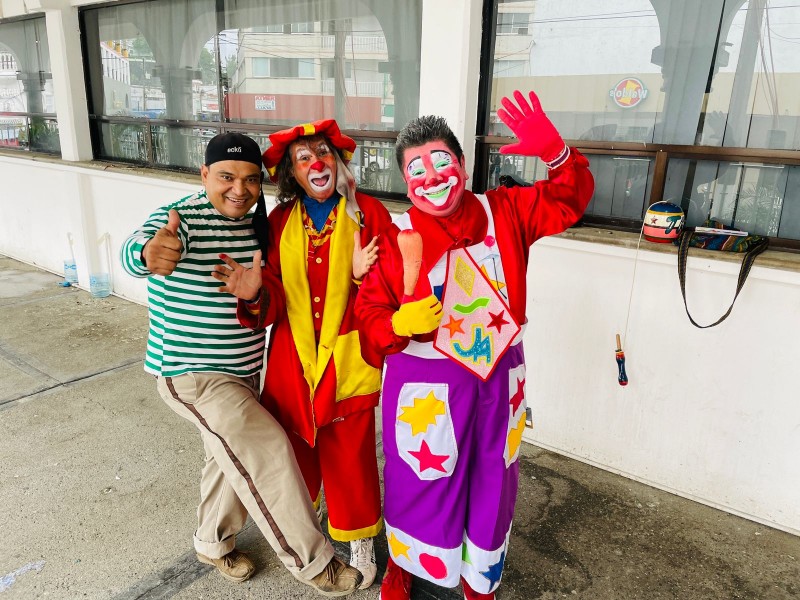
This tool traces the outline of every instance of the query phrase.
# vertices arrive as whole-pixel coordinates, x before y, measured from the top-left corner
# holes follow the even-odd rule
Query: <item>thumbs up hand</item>
[[[399,310],[392,315],[391,321],[393,330],[397,335],[409,337],[413,335],[429,333],[437,329],[442,319],[442,304],[435,295],[431,295],[421,300],[411,301],[401,304]]]
[[[142,250],[142,258],[146,266],[151,273],[161,275],[171,275],[180,259],[183,249],[183,245],[178,235],[180,220],[177,210],[171,209],[168,215],[168,221],[166,225],[157,231],[155,235],[146,243]]]

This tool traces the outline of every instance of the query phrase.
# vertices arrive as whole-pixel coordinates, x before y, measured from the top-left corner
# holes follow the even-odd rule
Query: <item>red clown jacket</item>
[[[313,248],[303,226],[301,202],[294,200],[276,207],[269,215],[271,239],[262,276],[263,286],[257,314],[251,313],[243,302],[239,303],[238,317],[243,325],[256,329],[272,325],[262,399],[262,403],[287,430],[295,432],[313,447],[318,429],[345,415],[377,406],[380,388],[382,357],[366,350],[364,329],[356,318],[354,308],[358,287],[352,280],[353,232],[358,231],[363,246],[390,224],[389,214],[380,202],[367,195],[356,193],[354,206],[342,198],[336,210],[336,222],[331,237],[321,246]]]
[[[577,222],[583,213],[594,191],[594,183],[585,157],[572,147],[570,156],[565,163],[550,171],[547,180],[537,182],[531,187],[499,188],[485,192],[495,224],[496,241],[503,264],[511,312],[520,324],[525,323],[526,289],[526,274],[530,247],[538,238],[562,232]],[[411,338],[395,335],[390,320],[403,299],[403,264],[397,243],[398,228],[394,224],[382,236],[378,260],[363,282],[356,304],[356,312],[369,332],[369,341],[372,351],[384,355],[402,351],[411,339],[430,342],[435,334],[418,335]],[[421,234],[423,241],[423,257],[416,297],[421,299],[431,292],[426,275],[447,251],[481,242],[486,236],[488,223],[486,213],[474,194],[465,190],[462,202],[453,214],[438,219],[413,207],[408,210],[412,227]]]

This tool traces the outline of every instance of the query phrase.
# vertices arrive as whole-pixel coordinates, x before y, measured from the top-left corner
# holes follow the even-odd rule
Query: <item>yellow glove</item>
[[[442,318],[442,306],[434,294],[424,299],[402,304],[399,310],[392,315],[392,328],[397,335],[409,337],[416,334],[423,334],[431,332],[437,328]]]

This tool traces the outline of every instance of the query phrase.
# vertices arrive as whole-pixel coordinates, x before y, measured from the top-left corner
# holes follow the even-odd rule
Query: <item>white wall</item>
[[[528,401],[534,413],[534,429],[526,433],[528,441],[678,494],[800,535],[800,479],[796,462],[800,452],[800,412],[795,371],[800,353],[800,273],[754,266],[730,317],[716,328],[701,330],[691,325],[685,313],[678,283],[675,253],[639,252],[625,351],[629,386],[619,387],[615,359],[615,334],[624,332],[634,264],[635,250],[552,237],[534,245],[529,272],[528,327],[525,340],[528,365]],[[687,296],[694,319],[701,324],[711,323],[724,313],[734,295],[738,271],[737,264],[690,257],[687,272]]]
[[[800,404],[797,400],[795,363],[800,355],[800,273],[755,266],[730,318],[717,328],[703,331],[691,327],[682,307],[674,255],[640,251],[625,349],[630,383],[625,389],[618,386],[613,337],[624,329],[634,263],[635,250],[552,237],[534,245],[529,276],[529,326],[525,341],[529,368],[527,392],[536,425],[526,439],[544,447],[779,528],[800,535],[800,481],[795,464],[800,453]],[[126,276],[116,261],[121,243],[154,209],[199,189],[199,181],[180,182],[0,156],[0,178],[5,184],[0,200],[0,253],[60,274],[67,251],[66,231],[74,233],[81,286],[88,287],[89,267],[107,269],[105,257],[95,241],[106,232],[112,241],[114,293],[138,302],[145,302],[145,282]],[[738,267],[728,262],[690,259],[687,283],[690,306],[697,321],[712,322],[724,311],[733,296]]]
[[[90,272],[109,272],[108,255],[102,236],[107,233],[111,248],[114,294],[146,304],[146,282],[126,276],[118,262],[120,248],[125,239],[157,208],[192,193],[202,186],[198,174],[196,182],[179,182],[73,166],[55,162],[45,163],[0,155],[0,175],[3,179],[3,192],[0,196],[0,253],[59,274],[63,273],[63,260],[71,256],[67,235],[72,235],[80,287],[88,290]]]

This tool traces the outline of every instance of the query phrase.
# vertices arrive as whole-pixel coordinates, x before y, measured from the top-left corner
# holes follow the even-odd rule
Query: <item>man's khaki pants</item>
[[[220,558],[235,548],[235,534],[242,529],[248,513],[283,563],[294,575],[307,580],[322,572],[333,556],[333,548],[323,534],[289,442],[283,429],[259,402],[258,377],[241,378],[226,374],[196,372],[174,377],[159,377],[157,385],[161,397],[172,410],[198,427],[205,446],[206,460],[201,479],[201,500],[198,509],[198,528],[195,534],[195,551],[212,558]]]

